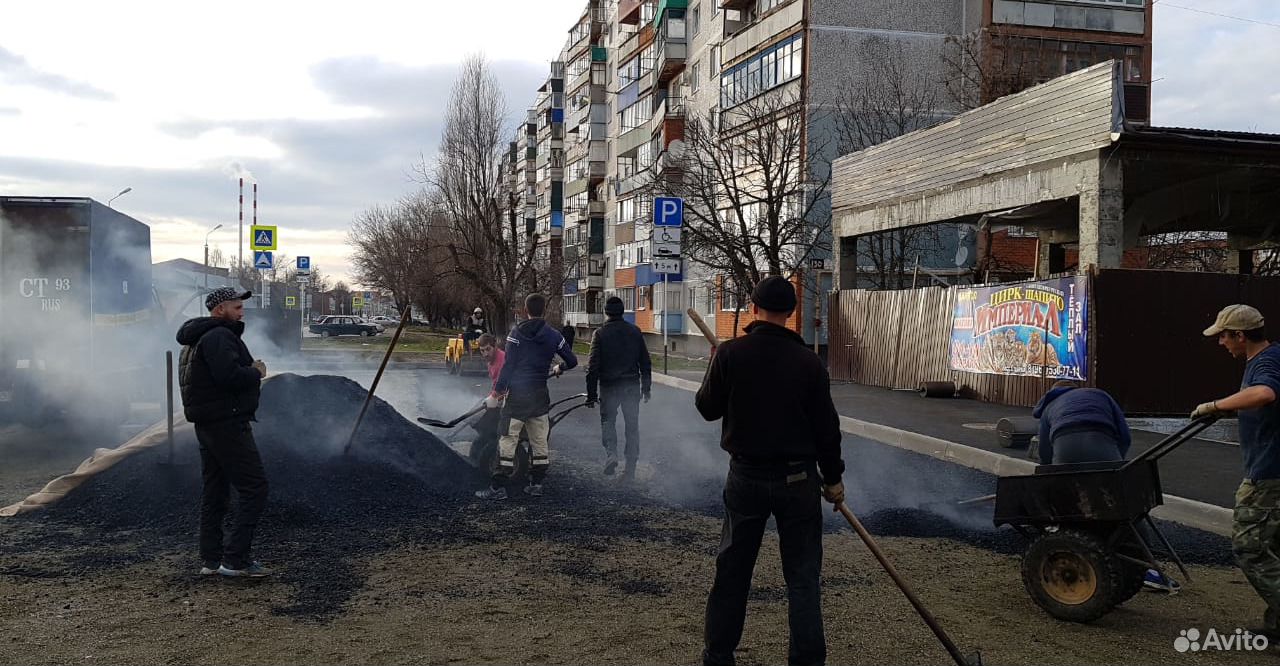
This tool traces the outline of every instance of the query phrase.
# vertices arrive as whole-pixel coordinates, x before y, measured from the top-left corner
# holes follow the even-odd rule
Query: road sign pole
[[[667,321],[668,313],[668,307],[667,300],[669,295],[668,288],[668,273],[663,273],[663,288],[662,301],[663,305],[662,310],[663,353],[663,373],[668,374],[668,349],[669,345],[668,338],[668,334],[669,322]]]

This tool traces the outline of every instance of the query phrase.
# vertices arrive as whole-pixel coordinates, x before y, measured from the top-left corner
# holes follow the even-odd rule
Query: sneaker
[[[219,561],[206,561],[199,571],[199,575],[204,576],[211,576],[219,573],[220,565]]]
[[[603,474],[607,476],[613,476],[618,465],[618,461],[615,454],[609,452],[603,470]]]
[[[541,484],[530,483],[522,490],[528,495],[535,497],[541,497],[543,494],[543,488]]]
[[[508,496],[505,487],[490,487],[475,492],[475,496],[480,499],[499,500],[505,500]]]
[[[271,572],[264,568],[259,562],[255,561],[243,569],[233,569],[229,568],[225,565],[219,566],[217,573],[222,576],[229,577],[263,578],[271,575]]]
[[[1149,569],[1144,578],[1144,586],[1153,590],[1166,592],[1171,595],[1176,594],[1180,591],[1181,585],[1176,581],[1168,577],[1153,569]]]

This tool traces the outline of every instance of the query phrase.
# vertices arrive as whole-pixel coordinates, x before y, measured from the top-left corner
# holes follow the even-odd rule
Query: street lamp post
[[[112,203],[115,199],[128,193],[132,191],[132,187],[127,187],[121,191],[117,194],[109,199],[108,203],[108,207],[112,207]]]
[[[207,292],[208,287],[208,273],[209,249],[208,245],[209,235],[223,226],[221,223],[210,229],[206,236],[204,246],[204,285]]]

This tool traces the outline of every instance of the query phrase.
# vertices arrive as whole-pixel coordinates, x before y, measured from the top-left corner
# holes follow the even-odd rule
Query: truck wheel
[[[1055,618],[1068,621],[1086,623],[1098,619],[1110,611],[1117,602],[1120,576],[1116,568],[1117,560],[1096,536],[1080,530],[1063,529],[1055,532],[1044,532],[1032,542],[1023,556],[1021,570],[1024,586],[1034,602]]]

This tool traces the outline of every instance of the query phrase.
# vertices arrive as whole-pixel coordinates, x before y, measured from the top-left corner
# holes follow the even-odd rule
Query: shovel
[[[485,405],[482,401],[478,406],[451,421],[446,422],[435,419],[430,419],[423,417],[416,417],[418,422],[430,427],[439,428],[453,428],[469,418],[485,409]]]

